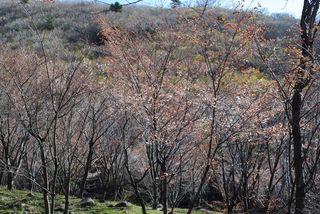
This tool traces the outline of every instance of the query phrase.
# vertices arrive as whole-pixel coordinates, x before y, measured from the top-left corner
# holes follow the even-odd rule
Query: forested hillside
[[[134,4],[62,3],[49,1],[7,0],[0,3],[0,184],[9,190],[0,189],[0,211],[11,213],[129,213],[293,213],[318,213],[319,196],[320,124],[319,56],[318,17],[319,0],[305,0],[300,21],[287,14],[265,15],[257,8],[250,10],[240,3],[233,9],[224,9],[204,2],[195,6],[185,6],[174,0],[170,8],[147,7]],[[30,195],[16,190],[31,191]]]

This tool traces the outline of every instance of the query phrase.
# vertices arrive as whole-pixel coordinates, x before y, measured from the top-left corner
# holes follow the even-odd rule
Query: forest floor
[[[0,186],[0,214],[38,214],[43,213],[43,203],[42,194],[34,192],[15,190],[10,191]],[[141,209],[139,206],[131,204],[125,208],[110,207],[110,205],[114,205],[118,202],[113,202],[109,201],[105,202],[97,202],[96,200],[94,206],[87,208],[81,206],[81,198],[71,197],[70,202],[70,212],[73,214],[141,214]],[[63,206],[64,197],[58,194],[56,201],[56,207],[58,208]],[[197,210],[192,213],[197,214],[202,214],[207,213],[218,214],[220,213],[216,212],[205,210]],[[174,209],[174,214],[183,214],[188,211],[185,209],[178,209]],[[161,214],[163,211],[152,210],[149,208],[147,209],[148,214]],[[54,213],[63,213],[57,211]]]

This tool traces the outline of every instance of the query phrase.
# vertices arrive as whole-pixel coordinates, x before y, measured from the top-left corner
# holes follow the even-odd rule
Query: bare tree
[[[108,97],[102,97],[102,94],[95,92],[88,95],[86,106],[86,110],[82,117],[88,117],[87,122],[84,127],[84,131],[83,132],[85,141],[88,149],[86,159],[84,165],[84,172],[81,180],[80,187],[80,196],[82,196],[85,191],[85,186],[88,175],[91,168],[94,156],[95,146],[100,143],[104,136],[110,128],[114,122],[115,118],[113,118],[112,107],[109,103],[110,101]]]

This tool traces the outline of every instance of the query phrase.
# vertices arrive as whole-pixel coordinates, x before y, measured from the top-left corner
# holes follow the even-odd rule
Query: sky
[[[227,7],[231,8],[239,2],[244,2],[245,7],[248,7],[253,8],[258,6],[258,5],[262,6],[259,8],[268,13],[287,13],[299,18],[302,10],[303,4],[303,0],[217,0],[219,1],[221,6]],[[166,6],[170,5],[170,0],[141,0],[143,1],[138,4],[142,4],[152,6]],[[103,1],[108,3],[112,3],[116,1],[118,1],[123,4],[129,2],[136,1],[134,0],[100,0],[98,1]],[[181,0],[181,2],[185,4],[189,4],[192,2],[202,1],[204,0]],[[73,1],[82,1],[80,0],[70,0]],[[81,0],[84,1],[91,1],[89,0]],[[67,1],[69,0],[65,0],[63,1]],[[212,0],[210,1],[214,1],[216,0]]]
[[[298,18],[300,17],[303,6],[303,0],[252,0],[245,0],[245,5],[248,6],[251,4],[251,7],[256,7],[259,3],[261,6],[261,8],[266,8],[269,13],[288,13]],[[227,0],[223,1],[226,2],[227,2]]]

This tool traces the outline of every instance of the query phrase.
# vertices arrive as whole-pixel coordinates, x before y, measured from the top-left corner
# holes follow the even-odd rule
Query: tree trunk
[[[153,197],[152,200],[153,198],[152,209],[156,210],[155,209],[157,208],[158,202],[158,191],[157,182],[156,184],[157,180],[154,179],[152,186]]]
[[[198,203],[199,199],[202,189],[206,182],[208,173],[210,169],[211,165],[211,162],[213,158],[214,157],[218,147],[213,151],[213,140],[215,132],[214,128],[215,126],[215,118],[216,112],[215,107],[212,112],[211,119],[210,138],[208,146],[207,157],[207,163],[204,169],[204,171],[201,177],[200,185],[199,186],[194,196],[191,200],[187,214],[191,214],[195,204]]]
[[[304,183],[303,172],[303,166],[302,147],[302,143],[300,125],[300,115],[302,102],[301,97],[301,92],[297,89],[295,89],[292,101],[292,134],[293,138],[294,156],[295,180],[295,202],[296,200],[295,213],[298,214],[302,214],[304,209],[305,193]]]
[[[68,173],[65,186],[65,201],[64,214],[69,214],[69,203],[70,187],[70,178],[71,180],[70,172],[68,172]]]
[[[42,176],[43,181],[43,185],[42,190],[43,194],[44,208],[45,208],[44,213],[47,214],[51,214],[50,208],[49,197],[48,191],[49,191],[48,173],[47,172],[46,161],[44,149],[42,144],[44,143],[43,141],[39,141],[39,145],[41,158]]]
[[[140,202],[140,204],[142,211],[143,214],[147,214],[146,208],[144,202],[141,202],[142,200],[140,196],[138,199]]]
[[[317,29],[315,29],[315,23],[320,1],[318,0],[304,0],[304,3],[301,15],[300,25],[301,31],[301,42],[302,40],[301,49],[302,56],[301,58],[298,72],[296,76],[293,94],[291,104],[292,109],[291,112],[292,119],[291,123],[293,142],[294,156],[293,165],[294,163],[295,185],[295,214],[302,214],[304,209],[305,203],[305,185],[304,180],[303,167],[302,144],[303,144],[300,123],[303,103],[301,94],[304,88],[308,86],[312,78],[313,72],[314,74],[313,67],[314,62],[313,49],[313,45]]]
[[[125,163],[125,165],[124,165],[128,173],[130,181],[130,183],[134,190],[136,196],[141,207],[142,211],[143,214],[147,214],[146,207],[145,208],[145,203],[141,195],[138,186],[138,182],[140,181],[135,181],[135,180],[129,168],[128,155],[126,148],[124,146]],[[141,180],[146,176],[147,170],[141,179]]]
[[[163,206],[163,214],[167,214],[168,212],[168,186],[167,188],[168,180],[168,176],[166,166],[166,161],[164,160],[161,164],[161,171],[162,175],[161,182],[162,185],[161,190],[161,195]]]
[[[13,185],[14,175],[9,169],[7,179],[7,188],[8,190],[12,190],[13,189]]]
[[[141,196],[140,192],[139,192],[137,184],[135,184],[133,185],[134,189],[136,195],[142,210],[142,212],[143,214],[147,214],[147,213],[144,200],[143,199]],[[134,182],[132,179],[131,182]]]
[[[3,185],[3,180],[4,176],[5,166],[4,167],[1,163],[0,168],[0,185]],[[5,159],[5,149],[2,149],[2,151],[1,158],[3,162],[7,161]]]
[[[11,167],[11,163],[9,157],[9,145],[7,141],[2,140],[3,142],[3,146],[5,161],[5,166],[7,173],[7,188],[8,190],[12,190],[12,182]]]
[[[195,204],[198,203],[199,197],[202,189],[206,181],[208,172],[209,172],[210,166],[208,163],[207,166],[205,168],[203,175],[202,175],[200,184],[196,193],[192,200],[191,200],[188,211],[187,210],[187,214],[191,214],[191,213],[193,209]]]
[[[93,143],[90,142],[88,154],[86,163],[85,167],[85,171],[83,176],[82,179],[80,186],[80,197],[82,197],[85,190],[86,181],[88,176],[89,170],[90,170],[93,156]]]
[[[53,152],[54,170],[53,177],[51,187],[51,212],[54,213],[55,205],[56,187],[57,178],[58,168],[57,151],[56,139],[57,121],[57,115],[55,118],[53,130]]]
[[[156,147],[154,141],[150,144],[152,145],[146,145],[146,149],[147,153],[148,163],[150,167],[150,173],[152,180],[152,209],[157,209],[158,204],[159,200],[158,191],[159,187],[158,186],[158,164],[157,164],[155,159],[156,153],[157,148],[154,147]],[[155,124],[154,126],[156,126]]]

